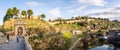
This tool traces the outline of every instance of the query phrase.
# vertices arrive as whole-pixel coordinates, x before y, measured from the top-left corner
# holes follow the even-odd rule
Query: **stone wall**
[[[25,50],[33,50],[27,39],[28,38],[24,38],[25,42],[24,41],[25,45]]]

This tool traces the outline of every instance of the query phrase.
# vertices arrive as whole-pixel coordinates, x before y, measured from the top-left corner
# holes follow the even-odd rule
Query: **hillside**
[[[109,21],[109,20],[93,19],[93,20],[91,20],[88,18],[87,20],[86,19],[80,19],[82,21],[74,20],[75,22],[72,22],[69,20],[69,21],[64,21],[65,20],[57,21],[57,23],[56,24],[54,24],[56,27],[59,27],[61,29],[61,31],[80,30],[80,31],[85,32],[89,30],[90,32],[96,32],[100,30],[102,31],[105,31],[105,32],[109,30],[119,30],[120,29],[120,23],[118,22]],[[55,23],[55,22],[51,22],[51,23]],[[72,20],[73,21],[73,20]],[[71,23],[70,23],[71,22]]]
[[[27,32],[30,31],[33,33],[35,33],[36,31],[36,33],[40,31],[43,32],[47,32],[45,33],[51,32],[55,30],[55,27],[51,25],[47,22],[43,20],[29,19],[22,19],[22,22],[23,20],[26,24],[26,28]],[[16,20],[17,22],[17,19],[10,19],[4,23],[4,28],[9,31],[9,30],[13,29],[11,30],[14,30],[14,24]]]
[[[87,36],[91,37],[88,35],[92,34],[96,34],[96,35],[100,33],[101,34],[102,34],[108,31],[109,30],[120,30],[120,24],[119,22],[115,22],[107,20],[103,20],[99,19],[90,20],[82,19],[69,21],[65,20],[56,21],[52,22],[47,22],[43,20],[39,20],[27,19],[21,19],[26,22],[26,27],[27,33],[31,33],[29,34],[36,35],[32,33],[36,33],[38,35],[36,36],[30,36],[28,40],[29,40],[29,42],[34,50],[54,50],[60,48],[58,49],[64,50],[68,50],[72,44],[73,44],[76,39],[80,37],[84,37],[88,32],[88,30],[90,34],[87,34]],[[14,30],[14,25],[15,21],[18,21],[15,19],[11,19],[7,21],[4,24],[4,28],[9,31],[9,30],[13,29],[11,30]],[[74,30],[76,31],[77,30],[81,31],[82,34],[79,34],[75,35],[71,32]],[[57,33],[55,34],[48,34],[50,33]],[[59,32],[60,31],[62,32]],[[37,46],[39,47],[36,47]]]
[[[69,21],[71,20],[67,21],[63,20],[65,21],[60,21],[48,22],[43,20],[31,19],[21,19],[26,22],[26,28],[28,31],[31,27],[33,29],[31,30],[37,31],[35,32],[40,31],[41,31],[41,30],[48,33],[48,32],[52,32],[57,31],[55,32],[62,31],[62,32],[65,31],[78,30],[82,30],[80,31],[85,32],[89,30],[92,32],[96,32],[100,30],[106,31],[114,29],[118,30],[119,28],[120,30],[120,23],[119,22],[115,22],[107,20],[96,19],[92,19],[91,21],[91,19],[87,19],[87,22],[86,19],[73,20]],[[13,29],[11,30],[14,30],[14,24],[16,20],[17,22],[17,19],[10,19],[4,23],[4,28],[9,31],[9,30]],[[73,22],[76,21],[78,22]],[[52,24],[55,23],[57,24]]]

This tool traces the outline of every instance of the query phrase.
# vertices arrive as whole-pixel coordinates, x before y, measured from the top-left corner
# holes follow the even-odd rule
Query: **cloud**
[[[120,15],[120,12],[101,12],[103,13],[99,13],[89,14],[92,15],[109,15],[113,14],[116,15]]]
[[[120,7],[116,7],[115,9],[112,10],[119,11],[120,11]]]
[[[56,17],[63,17],[61,15],[60,8],[55,8],[48,11],[48,12],[52,15]]]
[[[79,3],[82,3],[86,5],[99,6],[104,6],[108,3],[104,1],[106,0],[78,0]]]
[[[115,19],[120,19],[120,7],[116,7],[114,8],[103,9],[91,10],[87,12],[89,12],[88,15],[89,16],[95,17],[108,18],[112,20]],[[94,13],[91,13],[92,12]]]
[[[78,2],[85,2],[85,0],[78,0]]]
[[[29,6],[39,6],[44,4],[34,1],[31,1],[29,2],[24,2]]]
[[[77,13],[81,11],[87,7],[88,6],[80,6],[75,9],[71,9],[67,11],[69,12],[72,13]]]
[[[76,11],[80,11],[86,8],[86,6],[79,6],[76,10]]]

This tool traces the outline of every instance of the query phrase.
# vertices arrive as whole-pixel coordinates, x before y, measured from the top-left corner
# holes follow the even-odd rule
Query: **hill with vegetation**
[[[54,26],[58,27],[62,30],[60,31],[66,31],[75,30],[79,30],[83,32],[83,33],[88,31],[92,32],[96,32],[101,30],[102,31],[108,32],[106,31],[111,30],[119,30],[120,28],[120,22],[113,20],[115,21],[111,21],[107,19],[98,18],[84,17],[79,17],[79,16],[76,18],[68,19],[64,20],[66,19],[61,19],[57,20],[59,19],[51,21],[51,23],[54,23]],[[56,23],[55,24],[55,22],[56,22]]]
[[[26,30],[28,34],[28,32],[35,33],[39,33],[43,32],[46,33],[50,33],[51,31],[51,33],[55,31],[55,27],[51,25],[47,22],[45,20],[41,20],[31,19],[20,19],[26,23]],[[14,27],[15,21],[16,23],[18,19],[12,19],[12,18],[4,22],[4,28],[6,31],[10,31],[13,30],[14,32]]]
[[[29,41],[32,46],[34,49],[34,50],[38,49],[39,50],[39,49],[46,50],[52,50],[50,49],[54,50],[57,49],[68,50],[68,49],[72,44],[73,42],[72,41],[73,37],[77,37],[81,36],[80,37],[85,35],[85,34],[89,32],[89,34],[96,34],[100,33],[101,34],[105,32],[108,32],[110,30],[120,30],[120,23],[117,21],[109,21],[108,19],[96,18],[92,19],[94,18],[81,18],[79,19],[73,19],[55,20],[47,22],[47,21],[39,19],[35,20],[37,19],[22,19],[22,21],[26,22],[26,29],[28,34],[31,35],[36,35],[38,36],[33,36],[29,37]],[[14,23],[19,19],[14,19],[12,18],[4,22],[4,29],[7,31],[14,30]],[[78,30],[82,32],[82,34],[74,35],[73,35],[71,31],[73,31],[74,30]],[[53,24],[51,23],[56,22],[58,23]],[[35,47],[38,46],[40,47]],[[71,21],[73,22],[70,22]]]

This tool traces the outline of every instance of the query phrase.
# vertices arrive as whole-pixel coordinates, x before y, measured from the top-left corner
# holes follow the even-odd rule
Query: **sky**
[[[19,11],[25,10],[32,9],[34,13],[34,16],[37,16],[41,14],[46,14],[46,20],[51,19],[55,19],[59,17],[66,19],[69,18],[79,16],[89,16],[99,18],[97,17],[103,18],[107,18],[111,20],[119,20],[120,18],[120,0],[1,0],[0,3],[0,25],[3,24],[3,18],[5,15],[8,8],[18,7],[17,8],[21,10]]]

